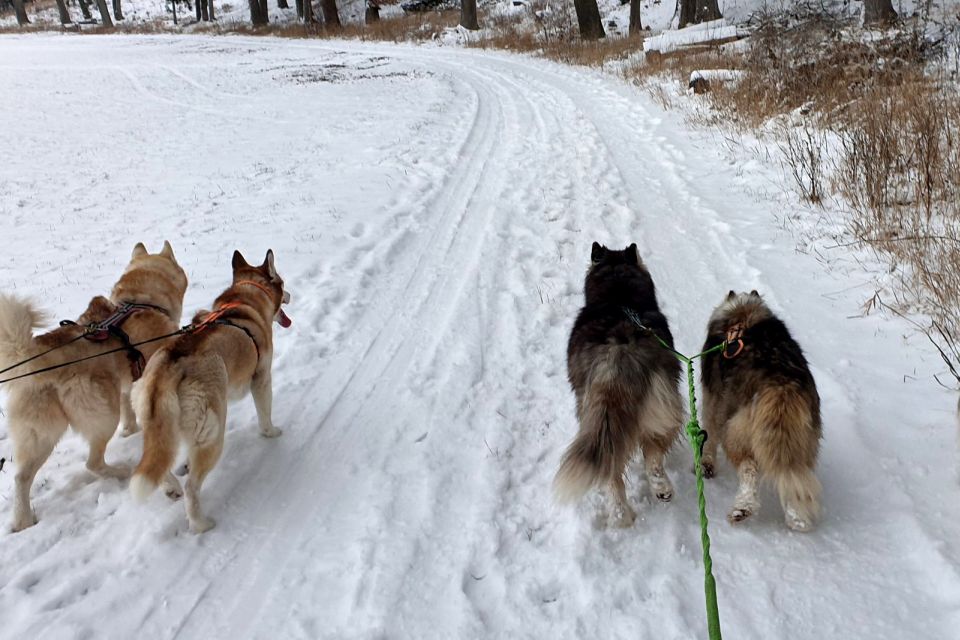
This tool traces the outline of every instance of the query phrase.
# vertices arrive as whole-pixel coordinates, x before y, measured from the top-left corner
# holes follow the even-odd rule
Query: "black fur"
[[[568,359],[592,345],[615,344],[628,344],[657,347],[646,354],[654,361],[650,364],[662,367],[669,371],[675,370],[678,381],[681,366],[673,355],[661,347],[654,338],[640,328],[625,315],[624,308],[629,308],[638,316],[643,325],[650,329],[672,348],[674,343],[667,321],[659,309],[654,283],[649,273],[639,260],[635,243],[623,251],[610,250],[594,242],[592,250],[592,265],[585,279],[585,306],[580,310],[568,342]],[[579,381],[575,381],[571,370],[571,384],[576,388]]]

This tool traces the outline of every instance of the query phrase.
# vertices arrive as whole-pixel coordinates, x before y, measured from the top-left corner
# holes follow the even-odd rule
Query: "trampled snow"
[[[628,476],[628,495],[641,516],[630,530],[595,529],[593,502],[564,510],[553,505],[550,485],[561,453],[577,429],[565,373],[565,344],[577,310],[591,242],[640,245],[681,350],[698,351],[710,311],[729,289],[760,289],[806,349],[823,401],[825,433],[818,473],[824,486],[824,519],[810,535],[789,532],[771,490],[757,516],[735,528],[724,520],[736,490],[735,474],[726,461],[706,487],[722,625],[727,638],[949,640],[960,637],[960,503],[954,471],[955,395],[934,385],[940,358],[901,321],[857,313],[869,291],[860,272],[826,268],[820,255],[796,251],[795,237],[778,222],[792,213],[763,195],[778,178],[770,167],[746,155],[732,156],[715,133],[691,128],[678,113],[665,113],[641,90],[591,71],[479,50],[234,37],[44,36],[0,38],[0,289],[32,295],[56,319],[77,316],[91,296],[108,292],[138,240],[155,250],[168,238],[191,279],[184,315],[208,305],[229,280],[230,253],[237,247],[254,260],[271,247],[293,296],[293,328],[276,334],[274,421],[286,431],[277,441],[259,438],[251,399],[231,406],[225,455],[204,486],[204,504],[219,526],[201,537],[188,533],[182,505],[158,495],[142,506],[131,503],[125,482],[95,478],[84,469],[85,444],[70,433],[40,472],[32,497],[40,524],[17,534],[8,533],[14,466],[0,473],[0,638],[704,638],[703,581],[690,450],[679,442],[667,462],[677,493],[668,506],[652,502],[636,464]],[[143,438],[117,436],[106,452],[110,463],[135,464]],[[0,457],[13,449],[0,417]]]

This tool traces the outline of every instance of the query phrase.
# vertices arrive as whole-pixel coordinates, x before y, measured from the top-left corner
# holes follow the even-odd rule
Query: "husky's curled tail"
[[[0,369],[5,369],[34,355],[33,340],[33,330],[40,327],[44,324],[44,315],[35,309],[29,301],[14,295],[0,294]],[[12,376],[27,372],[26,370],[17,369],[8,374]],[[1,373],[0,377],[6,377]]]
[[[134,385],[132,399],[143,433],[143,455],[130,481],[130,490],[136,501],[144,501],[154,491],[167,475],[173,466],[178,448],[178,427],[181,411],[178,389],[180,381],[179,373],[165,366],[169,361],[169,352],[161,349],[149,362],[142,379]]]

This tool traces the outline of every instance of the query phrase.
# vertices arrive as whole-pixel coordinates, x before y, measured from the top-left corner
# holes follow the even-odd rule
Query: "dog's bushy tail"
[[[772,479],[776,487],[785,512],[792,512],[807,522],[814,522],[819,516],[819,498],[822,488],[813,471],[819,446],[818,416],[814,415],[815,410],[810,400],[800,389],[788,386],[776,386],[759,393],[754,403],[753,421],[755,426],[753,447],[761,472]]]
[[[33,355],[33,330],[44,324],[44,315],[35,309],[29,301],[14,295],[0,294],[0,369],[4,369]],[[14,375],[27,372],[15,370],[9,375]]]
[[[554,481],[554,491],[559,502],[566,503],[578,500],[596,485],[611,481],[621,474],[633,449],[631,443],[636,426],[636,417],[625,405],[624,399],[630,396],[619,389],[616,381],[608,380],[592,384],[584,396],[580,412],[580,430],[575,440],[566,451]]]
[[[152,357],[141,381],[136,384],[133,391],[133,400],[144,435],[144,448],[143,455],[130,481],[130,490],[135,500],[143,502],[155,490],[174,464],[178,448],[178,435],[177,428],[180,418],[180,402],[178,391],[180,376],[169,364],[168,351],[161,350]]]

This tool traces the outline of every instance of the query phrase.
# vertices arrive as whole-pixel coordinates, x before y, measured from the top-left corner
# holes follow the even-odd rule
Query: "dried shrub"
[[[825,159],[826,135],[822,129],[807,119],[800,126],[782,128],[779,146],[785,166],[788,170],[802,198],[813,204],[820,204],[825,194],[826,174],[827,169]]]

